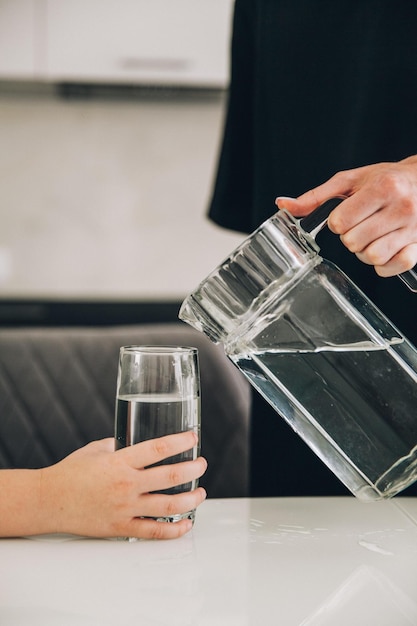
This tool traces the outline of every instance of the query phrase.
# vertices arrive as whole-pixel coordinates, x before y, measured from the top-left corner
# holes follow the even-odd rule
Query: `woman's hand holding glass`
[[[195,508],[206,498],[204,488],[198,488],[193,491],[171,495],[151,493],[156,490],[164,489],[188,482],[200,477],[205,471],[207,464],[204,458],[200,457],[194,460],[170,465],[147,467],[196,446],[197,435],[191,431],[146,441],[114,452],[114,440],[110,439],[94,442],[70,455],[64,461],[44,470],[43,498],[55,509],[55,531],[74,533],[99,537],[116,537],[123,536],[158,539],[178,537],[192,528],[192,522],[186,519],[174,524],[166,524],[145,518],[171,515]]]

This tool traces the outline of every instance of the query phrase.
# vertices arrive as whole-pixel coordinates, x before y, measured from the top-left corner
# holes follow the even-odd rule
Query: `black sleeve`
[[[252,135],[254,62],[254,30],[256,26],[256,18],[252,0],[236,0],[233,21],[233,32],[231,46],[231,75],[224,132],[218,165],[218,169],[209,210],[209,217],[218,224],[224,227],[243,232],[250,232],[252,229],[250,221],[253,180],[253,139]]]

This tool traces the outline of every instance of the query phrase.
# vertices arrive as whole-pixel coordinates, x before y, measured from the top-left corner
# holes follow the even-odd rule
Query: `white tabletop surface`
[[[0,626],[14,626],[134,626],[248,626],[278,625],[283,626],[417,626],[417,499],[398,498],[388,502],[362,503],[352,497],[338,498],[244,499],[207,500],[198,510],[195,526],[191,533],[178,540],[129,542],[57,536],[0,540]]]

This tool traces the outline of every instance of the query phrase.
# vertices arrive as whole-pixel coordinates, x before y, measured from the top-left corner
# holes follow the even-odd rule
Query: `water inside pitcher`
[[[417,480],[417,350],[339,268],[322,258],[313,237],[308,236],[293,217],[283,210],[268,220],[249,237],[184,300],[179,317],[224,347],[226,353],[259,392],[292,427],[355,496],[363,500],[375,500],[392,497]]]

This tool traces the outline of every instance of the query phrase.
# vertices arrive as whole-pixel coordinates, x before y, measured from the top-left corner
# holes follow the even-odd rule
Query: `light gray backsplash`
[[[43,93],[21,94],[0,89],[0,297],[104,298],[113,299],[181,299],[244,238],[241,234],[224,231],[208,222],[206,214],[222,131],[225,96],[185,97],[150,96],[125,99],[63,99],[53,90]]]

